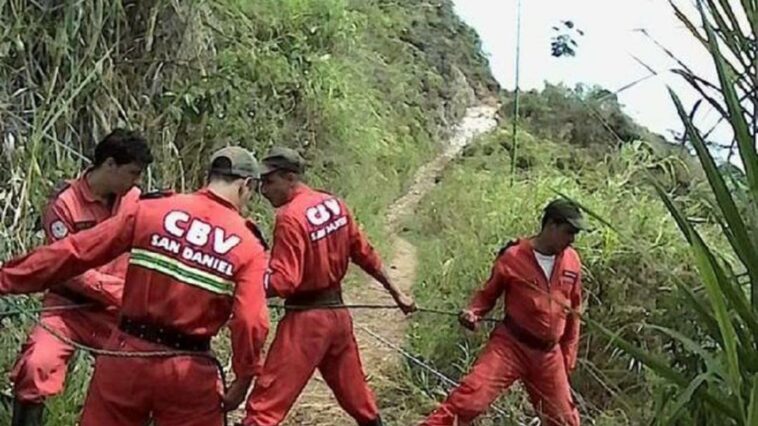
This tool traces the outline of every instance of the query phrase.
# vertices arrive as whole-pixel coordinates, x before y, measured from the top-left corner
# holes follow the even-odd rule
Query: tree
[[[561,26],[554,26],[553,30],[555,34],[552,38],[551,47],[552,56],[557,57],[569,56],[573,57],[575,56],[578,45],[576,38],[583,37],[584,33],[582,30],[575,26],[574,22],[570,20],[561,21]]]

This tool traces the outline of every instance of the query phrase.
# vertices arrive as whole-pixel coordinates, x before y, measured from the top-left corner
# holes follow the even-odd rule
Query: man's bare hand
[[[458,319],[460,324],[464,327],[472,331],[475,331],[479,322],[481,318],[470,310],[462,310],[459,315]]]
[[[403,293],[400,293],[394,297],[396,303],[401,310],[406,315],[416,311],[417,309],[415,302],[412,298],[408,296]]]
[[[248,390],[251,383],[251,379],[242,379],[240,380],[235,380],[228,389],[223,398],[223,408],[226,412],[234,410],[244,401]]]

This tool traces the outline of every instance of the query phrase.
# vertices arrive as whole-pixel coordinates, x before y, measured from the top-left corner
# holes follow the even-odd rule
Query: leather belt
[[[558,342],[552,341],[547,341],[535,336],[530,332],[518,324],[507,315],[503,322],[503,323],[506,328],[518,341],[531,348],[543,352],[551,352]]]
[[[76,304],[88,305],[92,305],[95,307],[104,307],[103,303],[99,301],[93,299],[80,293],[74,291],[68,288],[62,286],[54,288],[48,290],[49,292],[57,295],[67,299],[72,302]]]
[[[210,350],[210,338],[193,336],[187,334],[169,327],[161,326],[123,316],[121,316],[119,324],[119,329],[128,334],[146,341],[167,346],[179,350],[203,352]]]
[[[318,308],[339,306],[344,304],[340,287],[330,289],[305,292],[301,292],[291,296],[284,301],[285,308],[293,310],[299,310],[318,309]]]

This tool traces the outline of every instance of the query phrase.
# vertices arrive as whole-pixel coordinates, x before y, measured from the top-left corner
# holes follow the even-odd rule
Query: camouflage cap
[[[582,213],[581,210],[577,204],[567,199],[560,198],[552,201],[545,207],[544,212],[547,217],[549,217],[567,222],[575,228],[579,230],[587,230],[588,226]]]
[[[242,147],[236,146],[230,146],[218,150],[211,156],[209,171],[212,173],[216,173],[224,175],[258,179],[260,178],[260,168],[258,162],[252,153]]]
[[[285,170],[299,174],[303,173],[305,169],[305,161],[301,155],[296,151],[289,148],[277,146],[272,148],[262,160],[262,166],[261,175],[265,175],[278,170]]]

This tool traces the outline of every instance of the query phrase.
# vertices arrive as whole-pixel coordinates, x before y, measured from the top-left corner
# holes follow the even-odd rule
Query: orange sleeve
[[[369,242],[364,233],[360,228],[351,213],[348,212],[350,247],[350,256],[351,260],[368,274],[374,277],[382,268],[382,262],[380,257],[373,247]]]
[[[125,277],[112,275],[103,273],[95,269],[90,269],[79,275],[67,280],[72,287],[78,290],[83,291],[86,295],[107,305],[119,306],[121,302],[120,298],[105,289],[113,288],[113,286],[123,286]],[[43,215],[43,227],[47,242],[52,243],[76,232],[74,225],[74,221],[69,212],[57,199],[47,206]],[[52,284],[63,284],[63,279],[58,282]]]
[[[0,295],[14,293],[29,293],[41,291],[57,283],[71,279],[89,269],[105,264],[128,250],[132,242],[136,210],[127,214],[115,216],[87,230],[74,234],[48,245],[42,246],[25,255],[12,260],[0,268]],[[109,239],[102,236],[111,236]]]
[[[258,249],[252,254],[251,259],[240,271],[235,290],[232,316],[229,326],[231,332],[232,354],[232,367],[237,379],[244,378],[250,378],[259,374],[263,364],[262,354],[269,329],[269,318],[263,281],[268,262],[268,255],[259,244]]]
[[[580,333],[580,320],[578,313],[580,312],[582,300],[582,287],[581,272],[579,272],[576,282],[572,290],[571,297],[571,307],[573,311],[568,313],[566,324],[560,343],[567,372],[568,373],[572,372],[576,366]]]
[[[304,259],[307,242],[298,222],[294,219],[287,216],[281,216],[276,219],[270,263],[264,281],[267,296],[274,297],[286,298],[293,294],[301,284],[303,277]]]
[[[483,288],[479,289],[474,295],[469,305],[468,309],[478,316],[484,316],[495,306],[499,297],[504,293],[507,280],[500,257],[493,264],[489,278]]]

